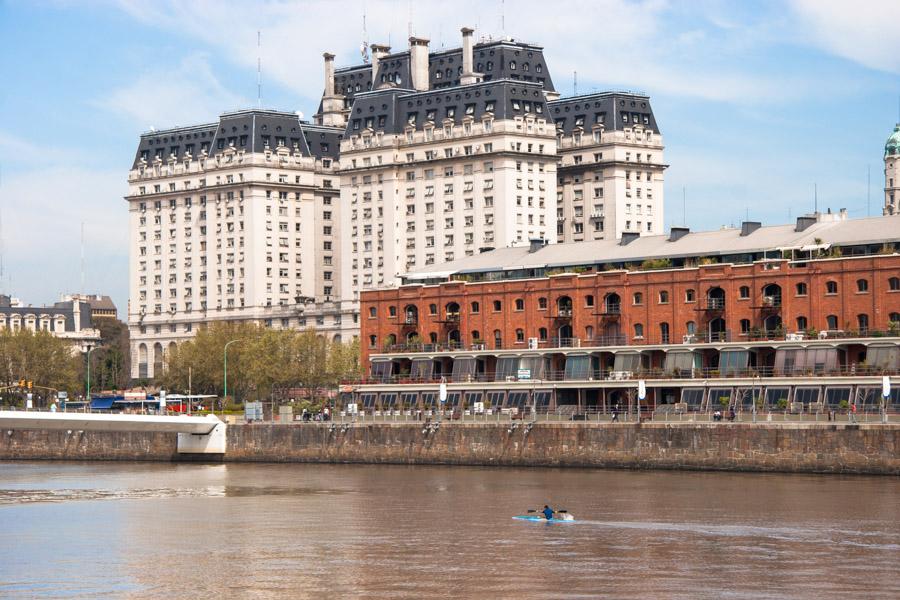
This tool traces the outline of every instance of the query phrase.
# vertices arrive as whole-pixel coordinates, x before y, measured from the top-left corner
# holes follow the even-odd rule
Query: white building
[[[886,142],[884,158],[885,166],[885,197],[883,215],[889,215],[900,214],[900,122],[895,127],[893,132]]]
[[[301,122],[295,114],[260,110],[249,110],[223,114],[217,123],[142,134],[133,167],[129,174],[130,258],[129,323],[133,369],[132,376],[141,378],[157,376],[170,346],[193,335],[201,324],[217,321],[252,321],[278,328],[313,327],[338,340],[357,329],[353,314],[343,310],[339,300],[340,218],[337,159],[341,130]]]

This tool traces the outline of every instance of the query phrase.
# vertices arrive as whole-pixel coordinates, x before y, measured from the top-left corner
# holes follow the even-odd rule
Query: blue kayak
[[[574,517],[566,514],[567,518],[556,518],[546,519],[545,517],[537,515],[521,515],[512,517],[513,519],[520,520],[537,522],[558,523],[571,523],[575,521]]]

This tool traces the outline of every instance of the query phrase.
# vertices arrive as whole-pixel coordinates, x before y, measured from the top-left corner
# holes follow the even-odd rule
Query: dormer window
[[[446,118],[447,118],[451,119],[455,117],[455,107],[447,107],[446,110]]]
[[[512,108],[515,110],[521,110],[521,104],[519,100],[512,100]]]
[[[576,127],[582,127],[584,126],[585,116],[583,115],[576,115],[575,118],[574,123]]]
[[[435,109],[431,109],[426,111],[426,120],[430,121],[434,121],[436,117],[436,111]]]
[[[494,112],[495,108],[495,104],[494,101],[490,101],[485,103],[485,112]]]
[[[474,115],[475,109],[475,104],[467,104],[465,107],[465,114],[468,115]]]
[[[509,64],[509,69],[514,71],[517,68],[516,63],[515,61],[510,61]]]
[[[412,113],[408,113],[407,121],[409,125],[414,126],[416,125],[417,119],[417,113],[415,112],[410,112]]]

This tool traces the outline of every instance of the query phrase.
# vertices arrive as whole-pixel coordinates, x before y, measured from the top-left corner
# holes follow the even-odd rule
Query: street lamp
[[[224,411],[225,402],[227,402],[227,352],[228,346],[234,343],[241,341],[240,339],[234,339],[229,341],[225,344],[223,353],[224,355],[224,380],[223,409]]]
[[[88,345],[87,358],[87,383],[86,398],[88,407],[90,406],[91,398],[90,392],[91,390],[91,365],[90,356],[93,351],[99,348],[99,346],[92,347]]]

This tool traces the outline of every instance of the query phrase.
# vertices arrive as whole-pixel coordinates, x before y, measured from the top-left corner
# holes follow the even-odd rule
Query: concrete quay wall
[[[228,426],[225,457],[202,457],[230,462],[278,462],[597,467],[614,468],[763,471],[827,473],[900,474],[900,426],[875,424],[674,424],[670,423],[614,424],[541,424],[529,429],[522,423],[511,431],[509,424],[445,424],[433,431],[422,424],[378,424],[343,427],[338,424],[260,424]],[[27,459],[70,460],[188,460],[202,458],[177,454],[175,434],[44,431],[1,431],[0,436],[0,460]]]

